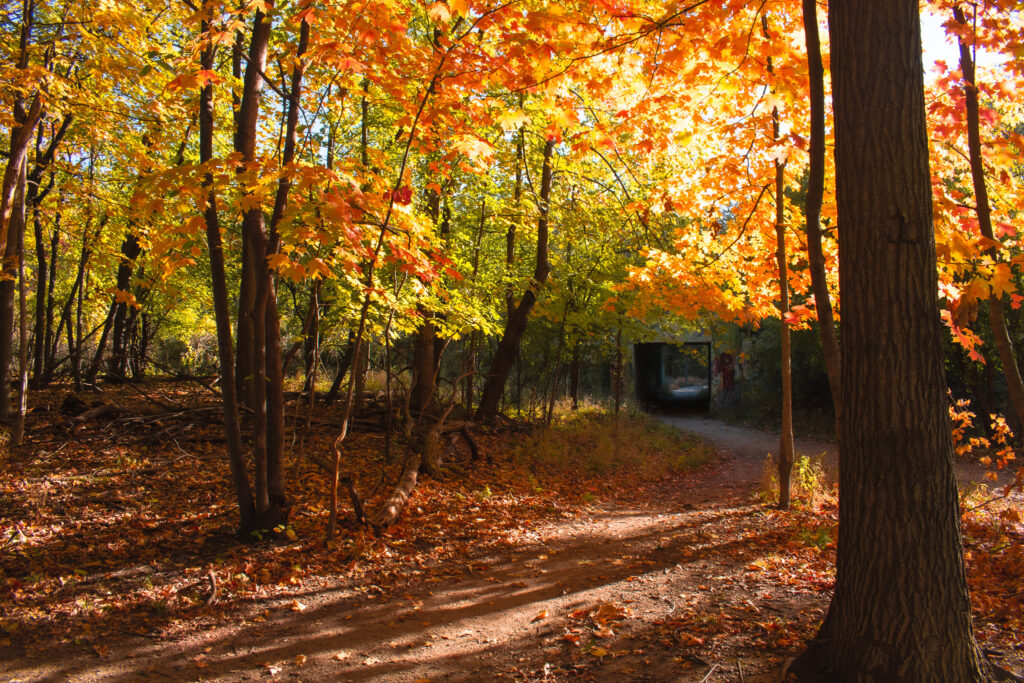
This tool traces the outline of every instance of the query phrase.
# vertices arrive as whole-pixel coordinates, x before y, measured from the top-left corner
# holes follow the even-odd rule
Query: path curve
[[[678,429],[700,435],[733,456],[728,461],[727,466],[737,469],[736,478],[757,481],[764,466],[766,455],[777,456],[779,449],[779,436],[756,428],[731,424],[703,415],[687,415],[683,416],[659,416],[661,421]],[[805,455],[822,463],[830,477],[838,477],[838,450],[835,443],[807,438],[795,438],[795,448],[798,456]],[[958,482],[961,487],[984,484],[991,487],[993,483],[985,476],[991,471],[976,463],[958,460],[956,464]],[[1013,479],[1012,467],[998,472],[998,485],[1008,485]]]

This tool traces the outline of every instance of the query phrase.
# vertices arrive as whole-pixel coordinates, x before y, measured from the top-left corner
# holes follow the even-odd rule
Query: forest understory
[[[60,411],[94,407],[67,404],[60,389],[40,393],[26,445],[9,453],[0,499],[0,674],[5,680],[379,680],[390,681],[523,680],[772,681],[817,630],[834,583],[836,492],[829,466],[799,444],[794,509],[775,510],[762,433],[701,419],[707,442],[640,414],[611,415],[594,405],[575,413],[559,411],[550,430],[509,421],[492,430],[474,429],[481,456],[475,461],[462,438],[445,442],[445,476],[421,478],[399,523],[380,533],[354,523],[350,508],[334,542],[324,547],[328,477],[316,461],[331,451],[340,407],[318,407],[309,422],[291,400],[289,416],[298,415],[291,452],[306,454],[290,478],[291,522],[272,538],[239,540],[216,396],[198,383],[153,382],[112,387],[89,397],[110,408],[80,421]],[[1024,675],[1023,591],[1024,545],[1020,498],[1000,498],[997,490],[963,485],[962,521],[976,633],[985,652],[1002,667]],[[383,463],[383,421],[361,418],[346,444],[344,465],[362,499],[372,507],[399,475],[403,443],[396,441],[394,463]],[[693,418],[667,422],[695,425]]]

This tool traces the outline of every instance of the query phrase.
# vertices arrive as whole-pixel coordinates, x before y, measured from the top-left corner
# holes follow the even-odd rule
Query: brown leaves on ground
[[[552,582],[580,599],[568,608],[548,598],[523,603],[522,623],[537,631],[536,648],[504,670],[544,678],[628,677],[641,670],[666,675],[702,671],[727,657],[774,666],[801,649],[820,623],[832,584],[837,519],[834,496],[819,495],[785,513],[719,482],[727,473],[713,464],[698,473],[685,473],[712,460],[706,447],[685,436],[687,446],[640,420],[613,429],[600,421],[558,424],[552,432],[481,431],[477,436],[488,462],[473,462],[458,441],[447,452],[466,476],[421,480],[401,521],[379,537],[350,523],[330,548],[324,548],[326,476],[312,460],[333,441],[334,413],[321,410],[304,444],[308,456],[289,487],[293,500],[291,525],[271,538],[243,544],[234,536],[235,514],[213,394],[187,385],[162,383],[146,389],[187,407],[178,415],[129,413],[68,432],[55,410],[50,423],[39,415],[28,446],[13,453],[0,490],[0,656],[84,651],[101,660],[115,655],[118,643],[137,636],[162,640],[229,622],[237,629],[267,627],[283,613],[301,615],[319,591],[340,591],[370,605],[394,604],[394,621],[421,626],[426,643],[456,641],[473,629],[434,634],[436,623],[419,616],[425,594],[456,582],[492,584],[505,595],[527,595]],[[1005,500],[988,503],[965,501],[964,533],[977,632],[984,649],[999,654],[1003,666],[1020,668],[1024,649],[1022,573],[1024,569],[1024,536],[1019,507]],[[373,430],[355,432],[347,443],[347,465],[365,498],[382,495],[396,475],[401,453],[383,463],[383,434]],[[267,671],[324,665],[380,666],[383,656],[334,649],[319,658],[301,649],[267,664]],[[560,457],[583,435],[606,429],[621,442]],[[202,650],[190,655],[197,670],[212,670],[212,656]],[[108,398],[138,405],[131,389],[116,389]],[[671,520],[644,526],[667,510],[677,511]],[[645,450],[636,444],[647,439],[656,446]]]

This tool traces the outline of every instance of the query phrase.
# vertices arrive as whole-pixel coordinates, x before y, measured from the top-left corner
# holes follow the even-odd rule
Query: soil
[[[703,435],[721,448],[721,461],[700,472],[641,488],[627,496],[583,506],[554,506],[547,518],[496,543],[482,544],[455,563],[427,561],[382,586],[328,581],[282,596],[233,605],[229,611],[193,619],[185,629],[161,629],[118,639],[87,652],[74,648],[17,654],[0,665],[0,677],[10,681],[265,680],[336,681],[472,681],[502,679],[533,681],[773,681],[824,616],[832,583],[829,534],[798,514],[777,513],[757,497],[766,455],[777,449],[777,436],[700,417],[663,418],[671,425]],[[834,464],[834,450],[828,444],[798,440],[797,449]],[[796,551],[786,550],[806,534],[811,539]],[[439,544],[459,539],[454,535],[434,540]]]

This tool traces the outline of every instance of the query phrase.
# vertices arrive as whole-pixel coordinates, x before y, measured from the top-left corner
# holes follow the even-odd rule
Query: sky
[[[959,51],[957,46],[952,40],[947,38],[943,25],[945,19],[925,11],[921,12],[921,27],[924,52],[924,67],[926,72],[933,72],[935,60],[945,60],[951,69],[958,69],[959,59]],[[994,53],[979,52],[977,55],[978,67],[982,69],[996,66],[1000,62]]]

